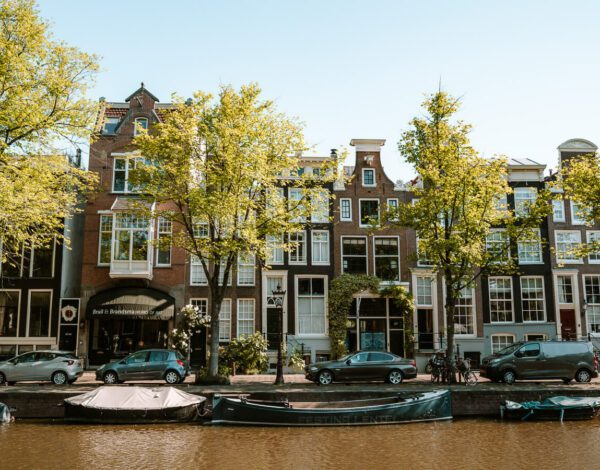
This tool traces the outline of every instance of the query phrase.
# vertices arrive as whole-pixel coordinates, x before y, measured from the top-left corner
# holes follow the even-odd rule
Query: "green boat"
[[[390,424],[444,420],[452,419],[451,393],[448,389],[408,395],[397,395],[391,397],[361,400],[330,402],[283,402],[253,400],[242,397],[237,398],[214,395],[211,424],[255,425],[260,426],[334,426]]]
[[[582,420],[595,418],[600,412],[600,397],[576,397],[557,396],[548,398],[543,401],[532,401],[519,403],[508,400],[500,407],[501,418],[527,420]]]

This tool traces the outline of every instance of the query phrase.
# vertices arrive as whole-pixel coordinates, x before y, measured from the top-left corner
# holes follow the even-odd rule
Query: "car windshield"
[[[514,343],[496,352],[495,354],[501,356],[507,355],[511,354],[516,350],[523,344],[521,343]]]
[[[344,362],[354,355],[354,353],[350,354],[348,354],[338,359],[338,361],[343,362]]]

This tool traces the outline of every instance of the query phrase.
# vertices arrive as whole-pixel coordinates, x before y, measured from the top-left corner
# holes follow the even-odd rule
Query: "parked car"
[[[305,375],[307,379],[322,385],[327,385],[335,381],[347,381],[358,380],[362,381],[373,380],[383,380],[392,384],[400,384],[405,379],[411,379],[417,376],[416,362],[412,359],[406,359],[391,353],[383,351],[360,351],[348,355],[336,361],[314,363],[305,367]]]
[[[164,380],[169,384],[176,384],[183,381],[189,374],[189,366],[178,351],[162,349],[150,349],[135,352],[122,359],[105,364],[96,370],[96,380],[102,381],[107,384],[122,383],[126,381],[139,380]]]
[[[50,381],[58,385],[70,384],[75,382],[83,373],[83,369],[81,360],[71,353],[63,351],[48,350],[46,351],[37,351],[25,353],[6,361],[0,362],[0,384],[8,383],[10,385],[22,381]]]
[[[568,384],[573,378],[578,382],[590,382],[591,378],[598,376],[598,362],[593,350],[592,342],[576,341],[532,341],[528,342],[517,342],[490,356],[483,358],[480,367],[480,377],[486,377],[495,382],[500,381],[511,384],[520,379],[561,379]]]

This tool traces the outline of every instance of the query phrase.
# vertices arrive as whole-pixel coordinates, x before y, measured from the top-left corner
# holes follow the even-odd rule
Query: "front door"
[[[268,349],[272,350],[276,350],[279,339],[280,329],[279,325],[280,323],[280,309],[275,307],[267,307],[267,332],[266,330],[267,335]]]
[[[433,311],[430,309],[417,309],[418,327],[418,344],[419,350],[432,350],[434,347],[433,322]]]
[[[366,350],[370,349],[375,350],[387,350],[386,341],[386,319],[372,319],[364,320],[360,319],[360,350]]]
[[[577,340],[575,321],[575,311],[571,309],[560,309],[561,331],[561,336],[563,340]]]

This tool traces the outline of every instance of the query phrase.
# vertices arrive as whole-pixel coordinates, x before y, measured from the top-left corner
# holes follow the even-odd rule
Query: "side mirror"
[[[125,365],[128,363],[124,360],[123,360],[119,362],[119,364],[124,365]]]
[[[517,351],[514,353],[515,357],[520,358],[524,356],[523,352],[519,351]]]
[[[350,365],[352,363],[351,359],[348,359],[345,361],[346,365]]]

